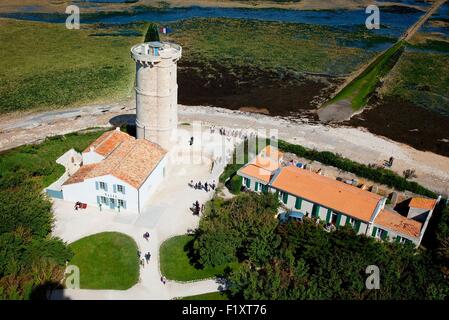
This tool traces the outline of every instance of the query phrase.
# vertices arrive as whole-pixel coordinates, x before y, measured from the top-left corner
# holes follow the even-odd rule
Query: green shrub
[[[237,194],[241,191],[242,185],[242,177],[238,175],[235,175],[228,181],[227,186],[229,190],[232,194]]]

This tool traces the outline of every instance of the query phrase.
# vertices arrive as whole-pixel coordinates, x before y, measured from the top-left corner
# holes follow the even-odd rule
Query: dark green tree
[[[150,23],[147,30],[145,37],[144,42],[147,42],[160,41],[159,30],[158,32],[158,27],[156,24],[152,23]]]

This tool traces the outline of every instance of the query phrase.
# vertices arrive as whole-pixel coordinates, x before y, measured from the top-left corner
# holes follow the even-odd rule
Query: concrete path
[[[195,190],[187,185],[190,180],[206,182],[218,181],[219,176],[223,169],[224,164],[216,166],[211,173],[209,163],[193,164],[186,162],[176,163],[167,171],[167,177],[150,199],[143,213],[139,214],[123,211],[119,213],[105,209],[101,211],[95,206],[89,206],[84,210],[74,211],[74,203],[55,199],[53,207],[56,221],[53,234],[70,243],[86,236],[102,232],[111,231],[121,232],[130,236],[135,240],[141,253],[151,252],[150,262],[140,269],[140,278],[138,284],[127,290],[56,290],[51,295],[51,299],[168,299],[217,291],[221,288],[221,284],[214,280],[208,280],[185,283],[180,283],[169,281],[164,285],[160,280],[161,276],[159,265],[159,248],[163,241],[173,236],[185,234],[190,230],[197,228],[199,221],[199,217],[193,215],[189,208],[197,200],[201,203],[205,203],[213,196],[213,192],[207,192],[203,190]],[[145,231],[150,233],[149,242],[142,237]],[[225,150],[231,152],[233,144],[227,143]],[[220,137],[215,137],[219,143]]]

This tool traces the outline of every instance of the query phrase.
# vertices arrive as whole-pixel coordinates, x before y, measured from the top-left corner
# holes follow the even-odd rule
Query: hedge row
[[[279,149],[285,152],[293,153],[300,157],[320,162],[325,165],[332,166],[345,171],[353,173],[358,176],[386,185],[400,191],[408,190],[414,193],[429,197],[436,198],[436,194],[415,182],[409,181],[393,172],[393,171],[381,168],[371,168],[367,166],[342,157],[330,152],[312,150],[299,145],[292,144],[285,141],[279,140],[278,145]]]

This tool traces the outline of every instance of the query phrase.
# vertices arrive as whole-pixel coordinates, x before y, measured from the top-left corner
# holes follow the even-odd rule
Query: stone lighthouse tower
[[[177,44],[165,42],[149,42],[136,45],[131,48],[131,54],[136,63],[136,124],[137,138],[146,139],[158,144],[168,151],[173,143],[171,139],[175,137],[178,119],[177,112],[177,94],[178,90],[177,79],[177,63],[182,54],[182,48]]]

